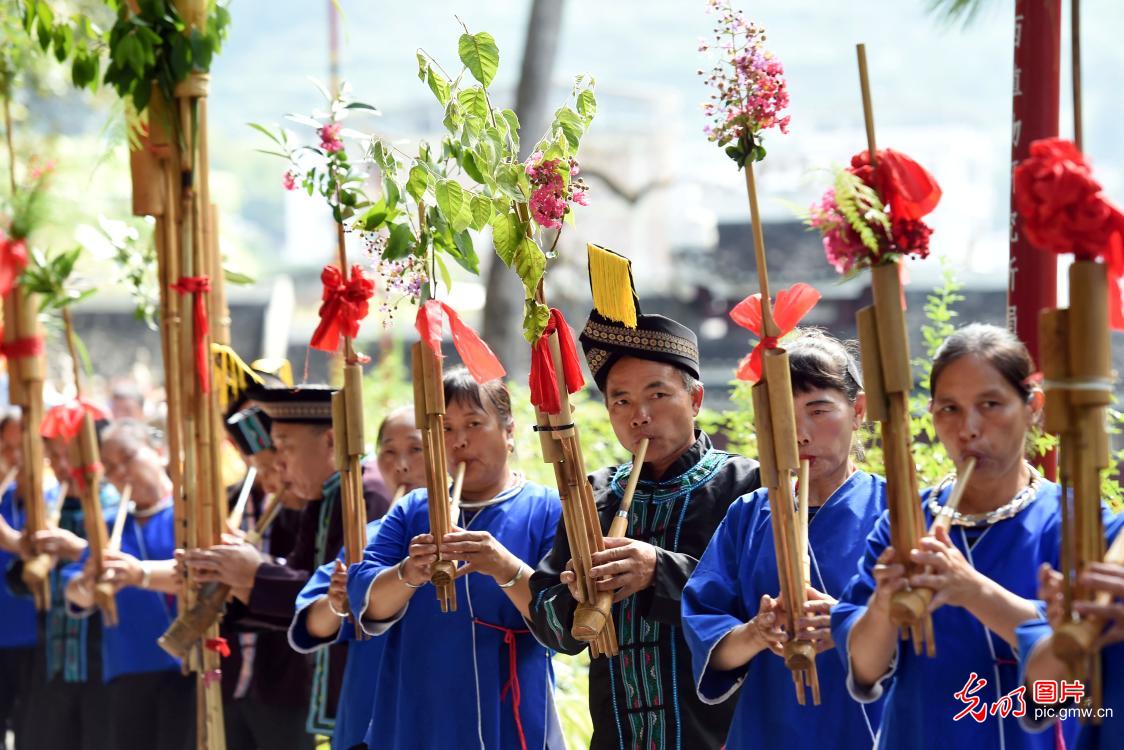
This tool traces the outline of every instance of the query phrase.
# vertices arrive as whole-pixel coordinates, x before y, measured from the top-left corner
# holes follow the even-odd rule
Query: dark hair
[[[385,429],[389,421],[396,418],[400,415],[408,413],[412,415],[414,411],[413,406],[402,405],[387,412],[379,424],[377,431],[375,444],[376,448],[381,444],[384,434]]]
[[[957,330],[943,342],[933,362],[929,382],[930,393],[934,395],[940,375],[947,366],[964,356],[973,355],[980,357],[994,367],[1015,391],[1025,400],[1030,398],[1034,388],[1027,382],[1034,369],[1033,361],[1024,343],[1007,330],[994,325],[973,323]]]
[[[22,412],[20,408],[15,406],[11,406],[3,410],[2,415],[0,415],[0,432],[6,429],[13,422],[19,423],[22,419]]]
[[[485,411],[484,398],[487,398],[488,402],[497,416],[501,425],[505,428],[513,424],[513,420],[510,396],[505,383],[498,378],[482,384],[477,383],[465,367],[457,366],[444,372],[443,383],[444,397],[446,404],[461,402]]]
[[[839,341],[819,328],[799,329],[797,337],[784,343],[784,347],[788,353],[793,394],[801,394],[820,389],[833,389],[842,392],[852,404],[862,390],[861,375],[853,351],[855,345]]]

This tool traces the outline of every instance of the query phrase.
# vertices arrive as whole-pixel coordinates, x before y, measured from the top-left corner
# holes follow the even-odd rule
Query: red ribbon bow
[[[559,310],[551,307],[548,323],[543,333],[533,347],[529,380],[530,390],[530,399],[533,405],[546,414],[557,414],[561,409],[561,401],[555,368],[548,341],[551,333],[557,332],[563,373],[568,393],[574,393],[582,388],[585,383],[575,345],[570,328]]]
[[[528,629],[513,629],[489,623],[478,618],[474,618],[474,623],[489,628],[502,632],[504,636],[504,642],[508,648],[509,677],[501,691],[501,702],[510,689],[512,696],[512,704],[515,722],[522,750],[528,750],[520,715],[521,692],[518,674],[517,647],[516,635],[530,634]]]
[[[1124,302],[1121,297],[1121,282],[1124,278],[1124,213],[1107,199],[1100,184],[1093,178],[1091,167],[1073,143],[1059,138],[1047,138],[1032,142],[1029,156],[1014,169],[1014,203],[1022,221],[1022,228],[1030,242],[1039,249],[1059,254],[1073,253],[1080,260],[1102,260],[1107,267],[1110,288],[1109,305],[1110,325],[1117,330],[1124,330]]]
[[[346,279],[340,269],[333,265],[326,265],[322,271],[321,280],[323,286],[322,304],[319,310],[320,321],[310,341],[310,346],[319,350],[333,352],[338,348],[340,336],[354,338],[358,335],[360,322],[368,315],[369,301],[374,294],[375,288],[374,280],[367,278],[359,266],[352,265],[350,278]]]
[[[83,398],[53,407],[45,413],[39,432],[44,439],[61,439],[68,444],[80,431],[85,416],[87,412],[95,422],[108,419],[107,415],[100,408]]]
[[[888,205],[892,216],[895,220],[917,220],[930,213],[937,205],[941,196],[941,190],[936,181],[927,170],[907,155],[892,149],[881,149],[877,151],[878,163],[872,167],[868,149],[852,157],[850,171],[876,190],[884,205]]]
[[[94,477],[103,470],[103,466],[99,461],[91,464],[71,469],[71,476],[75,481],[80,491],[84,491],[88,485],[88,478]]]
[[[28,254],[25,239],[17,239],[5,236],[0,236],[0,295],[6,296],[16,283],[20,275],[28,263]]]
[[[737,304],[729,314],[731,319],[739,325],[758,335],[761,339],[748,355],[742,359],[736,373],[738,379],[753,382],[760,380],[762,373],[762,359],[764,350],[777,348],[779,338],[792,331],[804,316],[814,307],[821,297],[819,292],[806,283],[796,283],[789,289],[778,292],[772,312],[774,321],[780,332],[778,336],[763,336],[763,317],[760,293],[749,296]]]
[[[205,640],[204,645],[206,649],[216,652],[223,658],[231,656],[231,650],[226,639],[222,637],[210,638]]]
[[[193,295],[195,365],[202,393],[210,393],[210,364],[206,339],[209,334],[209,321],[207,311],[207,303],[205,295],[212,289],[208,275],[195,277],[182,277],[171,285],[171,289],[182,295]]]
[[[506,371],[493,352],[474,330],[462,321],[456,311],[446,303],[430,299],[419,307],[415,325],[422,341],[426,342],[437,357],[442,357],[441,346],[444,328],[444,320],[448,319],[454,345],[463,363],[475,380],[481,384],[504,376]]]

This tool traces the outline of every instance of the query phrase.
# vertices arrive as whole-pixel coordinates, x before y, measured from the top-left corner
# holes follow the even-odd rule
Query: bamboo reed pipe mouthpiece
[[[235,506],[231,511],[227,519],[227,526],[231,529],[238,529],[241,525],[245,509],[254,485],[256,479],[257,471],[256,466],[251,466],[248,470],[240,490]]]
[[[459,511],[466,469],[466,462],[459,462],[455,470],[453,484],[450,496],[450,525],[455,524]]]
[[[391,501],[392,506],[400,500],[405,495],[407,490],[405,485],[398,485],[395,491]]]
[[[62,481],[59,485],[57,499],[51,510],[48,521],[48,528],[57,528],[60,522],[63,508],[69,489],[69,485],[67,481]]]
[[[124,524],[130,512],[129,508],[131,500],[132,488],[132,484],[126,484],[118,505],[118,511],[107,547],[108,551],[116,552],[120,550],[124,528]]]

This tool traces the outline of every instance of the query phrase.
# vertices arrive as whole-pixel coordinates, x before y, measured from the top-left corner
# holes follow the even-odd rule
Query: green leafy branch
[[[520,277],[525,291],[524,333],[529,341],[537,340],[546,324],[549,310],[537,300],[537,292],[558,235],[547,248],[547,229],[529,208],[536,194],[527,170],[546,163],[556,169],[564,191],[573,191],[571,162],[597,111],[593,80],[579,76],[566,102],[556,110],[548,131],[537,143],[527,164],[519,160],[520,124],[514,110],[495,107],[489,88],[499,71],[500,53],[493,37],[486,32],[471,33],[466,27],[458,42],[459,71],[453,75],[425,50],[417,50],[418,75],[442,108],[445,131],[438,149],[422,142],[415,155],[408,155],[378,138],[371,143],[370,156],[383,173],[383,196],[356,220],[357,227],[369,232],[386,233],[381,258],[392,261],[413,256],[424,260],[433,280],[439,273],[449,285],[446,257],[475,275],[480,268],[471,233],[490,227],[497,257]],[[572,222],[572,213],[567,205],[563,221]]]
[[[883,204],[876,191],[847,169],[836,168],[834,179],[834,186],[836,202],[840,212],[866,248],[876,257],[880,256],[886,248],[891,229],[891,224]],[[875,229],[880,230],[881,234],[876,234]]]
[[[368,177],[365,171],[354,166],[345,147],[345,139],[357,140],[364,144],[372,139],[371,135],[355,130],[342,128],[342,124],[351,115],[358,112],[376,115],[381,114],[373,105],[351,99],[349,87],[344,83],[335,96],[317,84],[328,105],[328,110],[315,112],[311,115],[289,114],[285,117],[292,122],[313,129],[320,139],[319,146],[293,142],[285,129],[279,126],[268,127],[257,123],[248,123],[251,127],[268,138],[273,145],[267,149],[257,149],[262,153],[285,159],[289,164],[289,169],[284,178],[286,188],[293,189],[298,182],[310,196],[319,195],[327,202],[337,223],[349,222],[362,209],[368,208],[372,203],[363,190]]]

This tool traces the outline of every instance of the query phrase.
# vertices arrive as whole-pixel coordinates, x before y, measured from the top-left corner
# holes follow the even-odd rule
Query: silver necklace
[[[1034,467],[1028,463],[1026,465],[1030,473],[1029,483],[1023,488],[1006,504],[989,512],[973,514],[966,514],[956,511],[951,514],[951,525],[977,528],[987,526],[1015,516],[1022,510],[1037,496],[1042,477]],[[955,482],[956,476],[955,472],[945,477],[932,492],[927,500],[928,508],[934,517],[947,512],[938,501],[945,489]]]

